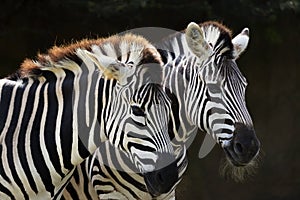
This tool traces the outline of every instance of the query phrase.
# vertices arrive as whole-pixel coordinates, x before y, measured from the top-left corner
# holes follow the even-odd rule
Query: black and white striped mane
[[[210,46],[212,46],[214,51],[216,55],[222,54],[222,56],[226,56],[228,58],[233,58],[233,54],[232,33],[230,29],[218,22],[212,21],[210,21],[199,24],[204,33],[204,38]]]
[[[30,77],[42,76],[43,72],[47,68],[56,67],[55,64],[63,65],[63,62],[69,61],[73,61],[80,66],[82,62],[76,53],[76,50],[80,49],[90,51],[92,51],[92,47],[96,45],[96,46],[100,47],[101,53],[108,56],[115,55],[115,59],[121,61],[121,57],[127,55],[124,55],[124,51],[129,54],[133,53],[140,52],[140,55],[136,56],[136,61],[139,65],[145,63],[157,63],[161,64],[161,60],[160,56],[152,45],[144,38],[140,36],[132,34],[127,34],[123,35],[117,35],[111,36],[107,38],[89,39],[85,39],[71,44],[59,46],[54,46],[50,49],[44,54],[38,54],[35,60],[25,59],[21,65],[20,69],[14,74],[6,78],[13,80],[17,80]],[[102,47],[109,46],[109,52]],[[134,52],[133,48],[137,48],[136,52]],[[110,51],[114,51],[113,53]]]

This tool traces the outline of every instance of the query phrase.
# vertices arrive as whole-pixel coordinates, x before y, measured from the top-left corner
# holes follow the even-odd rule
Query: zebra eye
[[[131,106],[132,112],[134,115],[139,116],[145,116],[145,113],[143,109],[137,106]]]
[[[141,126],[146,126],[146,116],[145,111],[141,108],[137,106],[133,105],[132,107],[131,105],[131,111],[130,116],[135,123]]]

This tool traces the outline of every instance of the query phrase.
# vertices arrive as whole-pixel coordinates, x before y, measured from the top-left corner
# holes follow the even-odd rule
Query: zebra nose
[[[241,123],[236,123],[235,126],[235,133],[233,141],[233,149],[235,153],[239,159],[241,163],[247,163],[251,161],[258,153],[260,148],[260,143],[257,137],[253,128],[245,125]]]
[[[155,197],[161,195],[161,194],[169,192],[176,183],[178,180],[178,173],[177,162],[175,161],[175,157],[170,155],[171,154],[160,154],[157,161],[155,166],[157,170],[149,172],[147,172],[144,176],[147,187],[151,195]]]

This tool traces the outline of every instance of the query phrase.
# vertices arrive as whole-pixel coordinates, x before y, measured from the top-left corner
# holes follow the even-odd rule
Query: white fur
[[[232,42],[234,46],[234,51],[233,55],[235,58],[236,59],[240,56],[242,52],[244,52],[248,45],[249,39],[249,30],[248,28],[244,28],[243,31],[234,38],[233,37]]]
[[[198,57],[208,57],[213,53],[213,49],[212,48],[207,42],[205,39],[203,31],[196,23],[192,22],[187,26],[186,31],[186,35],[185,33],[187,43],[192,52]]]

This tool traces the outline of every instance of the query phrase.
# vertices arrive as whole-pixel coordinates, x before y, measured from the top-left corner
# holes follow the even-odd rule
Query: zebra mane
[[[58,46],[54,46],[47,51],[47,53],[37,55],[35,60],[33,60],[26,58],[21,65],[19,70],[14,74],[8,77],[8,79],[17,80],[22,78],[33,77],[41,75],[41,68],[57,67],[57,63],[63,66],[63,62],[70,61],[70,60],[78,63],[82,62],[76,53],[77,50],[80,49],[84,50],[91,51],[93,47],[97,46],[103,51],[100,53],[106,54],[110,56],[111,52],[106,52],[104,46],[109,46],[109,51],[114,51],[115,59],[121,60],[122,54],[124,54],[124,48],[126,53],[132,53],[132,51],[140,52],[140,56],[136,56],[136,62],[140,64],[145,63],[157,63],[161,64],[161,58],[155,49],[146,39],[141,36],[132,34],[127,34],[123,35],[114,35],[107,38],[89,39],[84,39],[70,44]]]
[[[199,24],[204,33],[204,38],[207,42],[208,44],[212,46],[213,49],[216,54],[222,54],[222,56],[226,56],[230,58],[232,58],[233,57],[232,52],[233,54],[232,34],[231,30],[224,25],[218,22],[214,21],[209,21]]]

